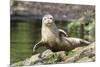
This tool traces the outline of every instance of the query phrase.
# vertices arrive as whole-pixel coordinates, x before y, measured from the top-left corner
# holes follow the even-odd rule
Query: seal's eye
[[[46,20],[46,18],[42,19],[45,20]]]
[[[53,19],[51,17],[48,19]]]

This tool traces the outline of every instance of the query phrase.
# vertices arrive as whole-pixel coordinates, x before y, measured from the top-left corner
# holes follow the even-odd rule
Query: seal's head
[[[54,17],[52,15],[48,14],[46,16],[45,14],[42,20],[42,24],[45,24],[47,26],[52,26],[54,23]]]

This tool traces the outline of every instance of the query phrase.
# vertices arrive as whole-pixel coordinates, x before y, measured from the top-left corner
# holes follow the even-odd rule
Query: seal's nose
[[[51,19],[46,20],[49,22],[47,23],[50,23],[54,21]]]
[[[48,18],[47,23],[50,23],[50,20]]]

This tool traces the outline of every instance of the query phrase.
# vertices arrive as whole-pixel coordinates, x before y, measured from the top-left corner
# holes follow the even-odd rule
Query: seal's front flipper
[[[39,42],[35,44],[33,48],[33,52],[35,52],[36,49],[42,46],[43,46],[43,42],[41,41],[39,41]]]

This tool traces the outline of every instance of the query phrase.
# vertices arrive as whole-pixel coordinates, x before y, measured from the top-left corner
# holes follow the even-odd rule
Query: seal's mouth
[[[49,22],[48,21],[47,25],[50,26],[53,24]]]

